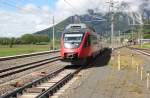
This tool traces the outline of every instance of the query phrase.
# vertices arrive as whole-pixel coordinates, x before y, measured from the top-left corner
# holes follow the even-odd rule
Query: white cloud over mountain
[[[33,4],[29,4],[25,5],[20,9],[16,12],[17,11],[10,11],[0,10],[0,37],[5,37],[3,36],[9,37],[13,37],[11,36],[18,37],[26,33],[32,33],[37,31],[42,30],[48,27],[52,26],[52,18],[54,14],[56,22],[57,23],[70,16],[74,14],[82,14],[86,13],[87,9],[95,9],[95,10],[100,12],[107,11],[108,9],[108,5],[106,2],[106,0],[57,0],[56,5],[54,9],[50,9],[50,7],[46,6],[39,7]],[[130,3],[130,4],[132,7],[132,9],[137,10],[139,5],[141,4],[141,0],[114,0],[117,1],[122,2],[122,1]]]

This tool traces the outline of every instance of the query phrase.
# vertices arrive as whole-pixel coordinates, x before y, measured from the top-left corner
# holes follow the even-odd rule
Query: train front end
[[[88,55],[88,53],[85,53],[83,45],[84,45],[85,38],[86,34],[85,33],[85,29],[84,29],[80,26],[76,25],[74,26],[73,24],[72,28],[70,25],[69,29],[68,29],[65,31],[64,32],[62,35],[61,42],[61,56],[63,61],[70,62],[79,62],[84,60],[82,59],[85,59]]]
[[[71,61],[79,59],[80,58],[79,54],[80,56],[81,48],[80,49],[82,41],[84,34],[82,33],[77,32],[75,33],[65,33],[62,35],[61,48],[61,53],[62,59],[66,60],[67,61]]]

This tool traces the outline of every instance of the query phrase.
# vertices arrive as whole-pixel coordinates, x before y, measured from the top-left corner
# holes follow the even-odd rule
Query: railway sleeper
[[[44,89],[46,88],[39,88],[33,87],[35,88],[30,88],[26,89],[26,91],[24,92],[29,93],[40,93],[46,90]]]

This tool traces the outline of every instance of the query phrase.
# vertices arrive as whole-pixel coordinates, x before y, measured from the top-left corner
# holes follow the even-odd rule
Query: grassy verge
[[[22,54],[29,53],[37,52],[46,51],[50,50],[50,46],[48,45],[15,45],[11,48],[8,46],[2,46],[1,44],[0,49],[0,57],[9,56]]]
[[[143,64],[144,61],[141,57],[130,50],[128,49],[121,49],[120,52],[120,63],[121,69],[136,69],[137,65],[139,65]],[[111,63],[108,65],[112,65],[114,67],[118,67],[118,54],[117,56],[118,51],[115,51],[109,63]],[[133,54],[133,56],[130,55]]]
[[[150,51],[150,43],[146,44],[143,44],[142,46],[140,45],[136,45],[132,47],[144,49],[149,49]]]
[[[141,48],[150,49],[150,44],[143,44]],[[138,47],[140,47],[139,45]]]
[[[110,80],[109,79],[105,82],[107,83],[107,81],[110,81],[114,82],[117,83],[115,86],[116,89],[119,89],[121,90],[120,94],[122,95],[119,95],[123,98],[144,98],[145,94],[146,96],[145,89],[145,83],[147,82],[142,82],[139,77],[140,75],[140,73],[136,74],[138,73],[136,73],[137,67],[138,64],[139,68],[144,64],[145,60],[141,56],[137,54],[133,51],[127,48],[123,48],[119,50],[120,52],[120,62],[121,70],[117,72],[117,74],[113,74],[113,73],[109,75],[112,75],[110,79]],[[112,67],[116,70],[118,69],[118,54],[117,56],[118,51],[115,51],[113,54],[111,59],[110,62],[109,62]],[[143,80],[147,79],[146,78],[145,76],[145,72],[143,72]],[[132,58],[131,54],[133,54],[133,58]],[[111,85],[109,86],[113,86],[115,85]],[[118,73],[119,72],[119,76]],[[116,90],[118,91],[120,90]]]

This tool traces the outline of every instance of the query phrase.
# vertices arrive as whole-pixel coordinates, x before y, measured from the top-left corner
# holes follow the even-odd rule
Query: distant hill
[[[64,30],[65,26],[71,23],[71,21],[70,17],[66,19],[59,23],[55,25],[55,37],[58,38],[60,37],[63,30]],[[49,36],[51,38],[52,37],[53,29],[52,27],[46,29],[33,33],[36,34],[41,34],[44,35],[42,34],[46,35],[45,34]]]

